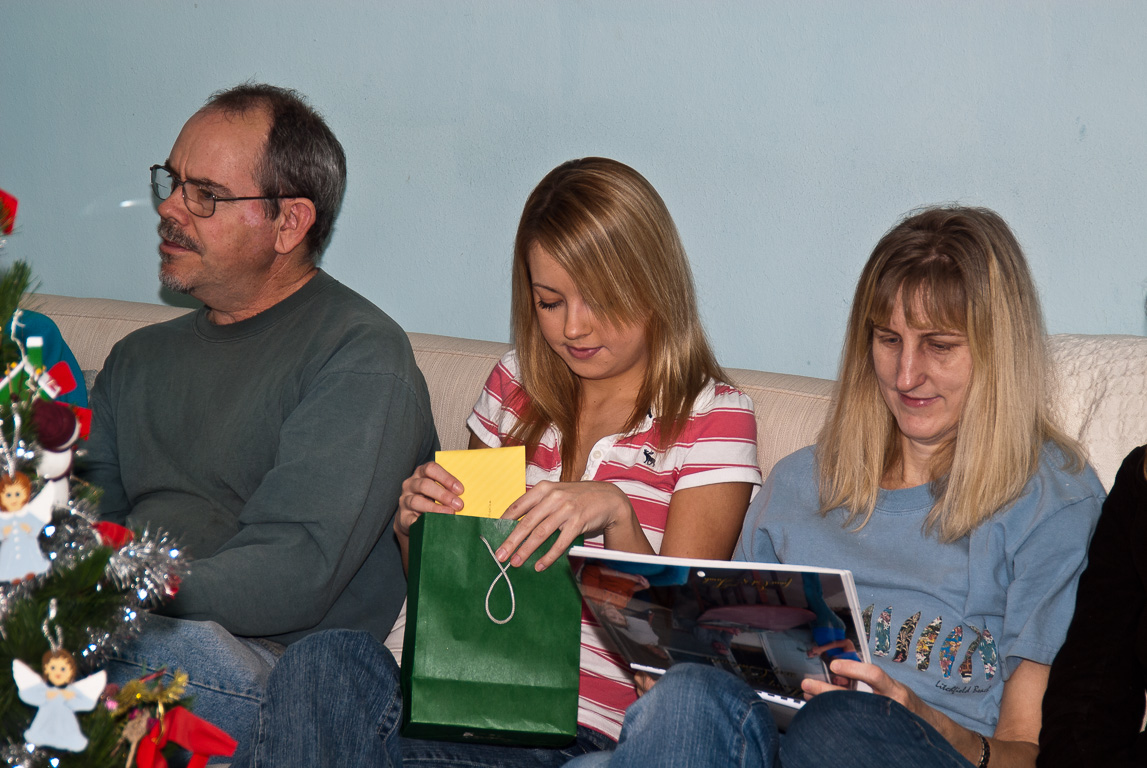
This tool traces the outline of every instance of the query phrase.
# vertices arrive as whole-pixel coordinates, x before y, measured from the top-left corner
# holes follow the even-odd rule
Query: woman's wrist
[[[982,734],[978,734],[981,744],[981,751],[979,760],[976,768],[988,768],[991,753],[989,740]]]

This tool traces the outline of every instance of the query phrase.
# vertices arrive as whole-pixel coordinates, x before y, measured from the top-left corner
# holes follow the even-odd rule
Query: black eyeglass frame
[[[163,164],[156,164],[150,167],[152,189],[154,196],[162,202],[174,194],[176,188],[179,188],[187,205],[186,186],[188,180],[179,178],[170,168]],[[255,200],[288,199],[306,196],[298,195],[245,196],[231,197],[221,197],[203,188],[195,182],[190,182],[211,202],[209,212],[205,214],[197,213],[187,204],[188,212],[200,218],[210,218],[216,211],[216,203],[225,202]],[[156,172],[161,170],[166,172],[172,183],[171,192],[165,197],[161,197],[159,191],[159,183],[156,177]]]

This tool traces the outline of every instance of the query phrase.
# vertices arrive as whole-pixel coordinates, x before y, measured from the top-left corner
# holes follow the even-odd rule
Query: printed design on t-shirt
[[[959,674],[961,679],[966,683],[970,682],[972,677],[972,671],[973,655],[978,648],[981,641],[981,634],[975,626],[968,625],[976,635],[969,644],[963,660],[959,668]]]
[[[940,659],[940,664],[942,673],[945,678],[950,678],[955,658],[962,640],[963,631],[961,626],[956,626],[949,634],[942,645]]]
[[[866,638],[871,636],[871,617],[875,606],[871,604],[865,608],[862,613],[862,622]]]
[[[914,633],[922,613],[918,612],[904,622],[899,631],[896,642],[896,651],[892,660],[897,663],[902,663],[908,658],[908,649],[911,643],[911,639]]]
[[[989,680],[993,679],[997,671],[998,659],[998,650],[994,639],[989,630],[985,629],[981,630],[973,625],[968,625],[978,634],[979,650],[983,661],[985,678]]]
[[[880,613],[876,623],[875,638],[874,655],[879,656],[885,656],[889,653],[890,643],[891,605]]]
[[[927,670],[930,665],[932,651],[941,630],[942,624],[942,617],[936,617],[933,621],[928,624],[923,631],[917,643],[915,655],[917,669],[923,671]]]
[[[964,683],[971,683],[976,653],[982,658],[985,680],[993,680],[998,670],[998,648],[990,631],[971,624],[966,624],[974,636],[966,647],[961,661],[957,665],[957,659],[960,654],[964,633],[963,626],[959,625],[952,629],[940,645],[940,670],[944,678],[950,678],[955,672]],[[915,646],[915,667],[924,672],[930,668],[933,653],[943,626],[943,617],[937,616],[922,629]],[[897,634],[892,662],[902,663],[908,660],[913,637],[918,627],[923,612],[919,611],[903,622]],[[893,607],[889,606],[878,614],[873,637],[873,656],[887,656],[890,650]],[[875,606],[870,603],[862,612],[862,622],[867,636]]]

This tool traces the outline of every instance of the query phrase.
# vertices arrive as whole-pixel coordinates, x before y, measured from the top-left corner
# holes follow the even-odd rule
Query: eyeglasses
[[[251,200],[284,199],[296,197],[301,195],[285,195],[221,197],[205,189],[196,182],[178,179],[166,166],[157,164],[150,167],[153,194],[161,202],[169,198],[177,187],[182,187],[183,198],[190,213],[202,218],[209,218],[215,213],[216,203]]]

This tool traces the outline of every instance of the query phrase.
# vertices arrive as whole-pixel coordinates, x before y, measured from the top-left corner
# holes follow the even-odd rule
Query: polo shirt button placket
[[[585,471],[581,480],[592,480],[596,473],[597,468],[604,455],[604,453],[601,448],[595,447],[591,452]]]

